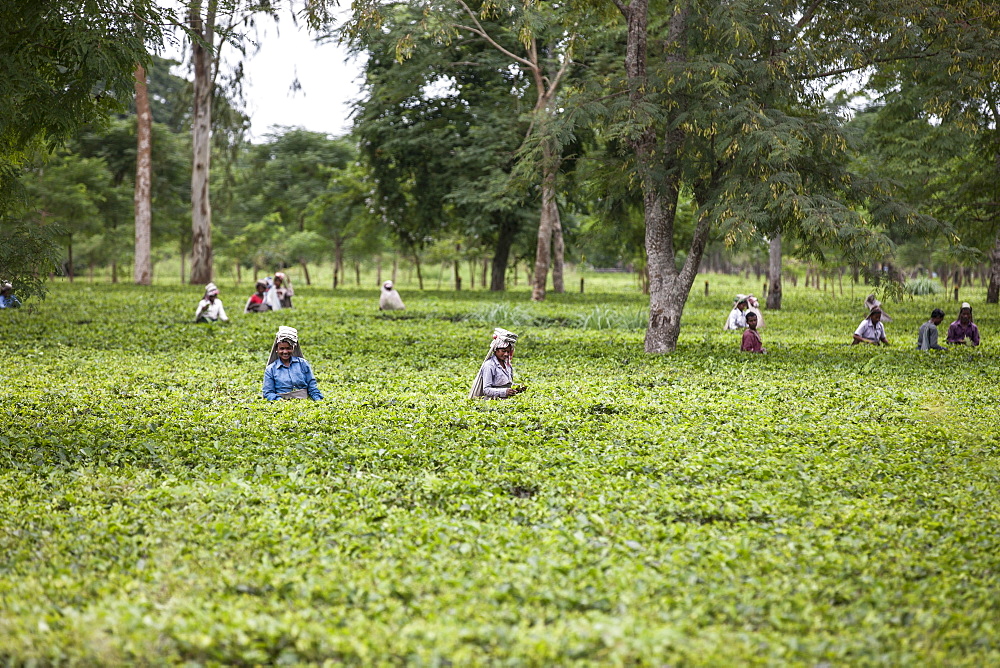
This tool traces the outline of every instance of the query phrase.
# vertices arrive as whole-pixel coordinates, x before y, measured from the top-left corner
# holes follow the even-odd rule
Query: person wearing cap
[[[277,272],[274,276],[274,285],[275,295],[282,308],[292,308],[292,298],[294,295],[294,290],[286,274],[282,272]]]
[[[517,335],[502,328],[495,328],[489,352],[474,381],[468,398],[505,399],[522,392],[524,388],[513,388],[514,369],[512,362]]]
[[[950,324],[947,334],[947,342],[950,344],[961,344],[974,346],[978,346],[980,342],[980,337],[977,325],[973,321],[972,307],[969,303],[963,302],[961,306],[958,319]]]
[[[405,307],[398,292],[394,289],[392,280],[383,282],[379,303],[379,310],[404,310]]]
[[[267,283],[263,280],[257,280],[255,287],[256,293],[250,296],[245,306],[244,313],[253,313],[266,312],[272,309],[265,303],[264,298],[266,292],[268,288]]]
[[[22,305],[20,301],[13,293],[13,285],[9,282],[0,283],[0,309],[11,308],[17,308]]]
[[[943,321],[944,313],[941,309],[936,308],[931,312],[930,319],[921,325],[918,332],[917,349],[921,351],[935,350],[946,351],[948,350],[938,344],[938,325]]]
[[[280,326],[276,335],[265,370],[262,391],[263,397],[268,400],[308,398],[314,400],[323,399],[310,365],[303,357],[299,344],[297,329],[290,327]]]
[[[853,336],[852,346],[861,343],[866,343],[876,345],[890,345],[885,335],[884,325],[881,322],[882,310],[877,307],[872,309],[866,318],[860,323]]]
[[[748,295],[737,294],[734,300],[734,306],[728,317],[724,326],[724,330],[742,330],[746,328],[746,321],[744,313],[748,307]]]
[[[204,298],[199,302],[195,316],[195,322],[205,322],[228,321],[222,302],[218,297],[219,291],[214,283],[210,283],[206,285]]]

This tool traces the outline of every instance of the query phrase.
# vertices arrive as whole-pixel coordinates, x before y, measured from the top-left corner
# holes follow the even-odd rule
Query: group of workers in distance
[[[874,345],[890,345],[885,333],[884,322],[891,322],[891,318],[887,315],[873,295],[869,295],[865,306],[869,308],[869,313],[859,325],[854,334],[852,344],[864,343]],[[946,337],[947,344],[956,345],[979,346],[980,336],[977,325],[973,321],[973,311],[969,302],[962,302],[959,312],[958,318],[949,325]],[[921,351],[937,350],[946,352],[947,348],[939,344],[938,326],[944,319],[944,311],[936,307],[931,313],[929,319],[921,325],[918,331],[916,348]]]
[[[244,313],[260,313],[292,308],[292,299],[294,292],[291,282],[283,272],[277,272],[273,278],[269,277],[263,280],[258,280],[255,285],[255,293],[250,296],[245,304]],[[229,320],[219,295],[219,289],[213,282],[206,285],[204,294],[196,309],[195,322],[225,322]],[[382,286],[379,303],[379,309],[385,311],[406,309],[399,294],[394,288],[392,281],[385,281]]]
[[[262,393],[267,400],[306,398],[319,401],[323,397],[309,363],[303,358],[297,330],[291,327],[281,326],[276,334],[265,369]],[[525,391],[525,386],[514,386],[514,368],[512,363],[517,335],[503,328],[495,328],[489,351],[476,376],[468,398],[505,399]],[[725,330],[742,331],[741,352],[766,353],[758,328],[764,325],[758,301],[753,295],[738,294],[724,326]],[[244,312],[251,313],[291,308],[291,298],[294,293],[288,277],[279,272],[270,280],[256,282],[256,292],[248,300]],[[891,321],[873,294],[864,300],[868,314],[855,331],[852,344],[888,345],[884,324]],[[949,327],[946,339],[948,344],[978,346],[980,341],[978,328],[973,321],[971,304],[962,303],[958,318]],[[209,283],[196,311],[196,322],[228,320],[215,283]],[[938,326],[943,320],[945,312],[935,307],[929,320],[921,325],[918,332],[917,345],[918,350],[946,350],[938,341]],[[400,310],[406,308],[390,280],[382,285],[379,302],[379,310]],[[0,299],[7,299],[9,284],[3,284]]]
[[[260,280],[256,282],[254,294],[249,297],[244,308],[244,313],[257,313],[292,308],[292,298],[294,291],[285,273],[277,272],[273,278],[269,277],[265,280]],[[196,310],[195,317],[195,322],[227,322],[228,318],[219,295],[219,288],[213,283],[208,283],[205,288],[205,293]]]
[[[734,306],[725,323],[724,330],[743,330],[741,352],[766,353],[757,329],[763,326],[763,317],[760,313],[757,301],[752,295],[737,294],[734,300]],[[854,332],[851,344],[889,345],[884,324],[893,321],[884,311],[880,302],[871,294],[865,299],[865,307],[868,313]],[[949,325],[946,341],[949,345],[959,345],[978,346],[980,342],[978,327],[973,321],[972,306],[966,302],[960,306],[958,318]],[[935,307],[927,321],[919,327],[916,346],[918,350],[948,350],[939,344],[937,327],[944,319],[944,311]]]

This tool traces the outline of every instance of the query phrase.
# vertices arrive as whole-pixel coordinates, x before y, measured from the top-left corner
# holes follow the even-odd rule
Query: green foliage
[[[935,295],[943,292],[943,288],[938,280],[924,276],[919,277],[907,280],[905,284],[905,290],[907,294],[918,296],[931,295]]]
[[[221,285],[233,322],[212,327],[188,323],[200,289],[56,284],[37,313],[1,312],[0,516],[0,661],[12,664],[262,664],[293,663],[509,665],[996,665],[1000,660],[996,623],[1000,610],[1000,502],[997,498],[1000,389],[994,381],[1000,326],[979,292],[969,292],[983,336],[982,348],[921,355],[911,348],[917,327],[940,301],[918,297],[892,306],[888,349],[844,345],[861,317],[862,286],[854,299],[786,285],[783,311],[766,314],[765,356],[741,355],[734,334],[721,332],[731,293],[747,290],[738,280],[712,276],[713,296],[691,294],[677,353],[669,356],[642,356],[642,331],[562,327],[600,308],[625,313],[642,308],[642,295],[553,295],[530,312],[553,323],[521,327],[515,363],[529,391],[506,403],[464,399],[497,322],[471,323],[459,316],[495,303],[485,291],[406,293],[407,311],[385,317],[376,311],[377,292],[297,287],[295,311],[249,316],[238,314],[244,295]],[[258,397],[266,353],[278,324],[297,326],[326,400],[268,404]]]
[[[22,210],[9,211],[0,228],[0,281],[11,281],[15,293],[23,302],[32,297],[45,297],[44,279],[48,273],[56,270],[61,256],[58,239],[62,232],[59,226],[50,222],[41,221]]]
[[[86,2],[4,2],[0,8],[0,104],[0,243],[21,239],[28,243],[8,247],[9,260],[0,270],[21,285],[26,294],[45,295],[41,276],[51,268],[53,229],[25,221],[34,217],[23,209],[23,191],[19,183],[21,169],[44,146],[52,150],[89,123],[103,123],[112,112],[123,110],[131,98],[135,65],[148,59],[145,43],[159,38],[167,11],[146,0],[93,0]]]

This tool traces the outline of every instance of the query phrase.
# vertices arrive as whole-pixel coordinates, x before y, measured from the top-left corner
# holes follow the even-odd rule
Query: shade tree
[[[56,256],[56,227],[42,222],[25,203],[20,182],[21,171],[44,144],[51,151],[85,125],[100,122],[124,108],[132,98],[135,64],[148,61],[146,46],[161,40],[161,27],[170,20],[170,10],[144,0],[95,0],[86,3],[68,2],[10,2],[0,5],[0,91],[0,246],[6,247],[5,278],[13,280],[21,296],[44,295],[43,279]]]
[[[878,5],[868,3],[758,2],[611,0],[621,19],[623,69],[602,84],[599,116],[606,126],[604,131],[626,147],[624,171],[642,193],[646,251],[650,277],[650,314],[645,343],[646,352],[669,352],[676,348],[681,314],[712,230],[734,243],[768,233],[794,231],[806,249],[822,257],[824,247],[843,248],[848,262],[863,263],[866,258],[883,256],[892,246],[885,228],[896,225],[930,226],[934,222],[893,200],[882,182],[851,173],[849,139],[842,130],[842,120],[827,108],[824,88],[850,73],[872,68],[877,62],[918,56],[938,19],[926,4],[918,1]],[[683,263],[678,263],[676,224],[679,196],[688,190],[696,206],[694,232]]]

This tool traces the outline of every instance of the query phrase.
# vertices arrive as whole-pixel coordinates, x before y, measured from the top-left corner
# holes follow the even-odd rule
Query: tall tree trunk
[[[118,281],[117,262],[112,262],[111,267],[112,270],[111,281],[115,285]]]
[[[650,297],[649,325],[645,336],[645,351],[652,353],[665,353],[675,350],[680,330],[681,315],[708,239],[710,224],[707,216],[698,219],[687,257],[681,270],[677,270],[673,235],[679,188],[678,179],[669,168],[661,171],[661,160],[670,160],[684,136],[677,129],[668,133],[661,146],[652,126],[647,128],[628,142],[634,154],[643,192],[646,249]],[[648,0],[632,0],[627,6],[617,3],[627,21],[625,68],[629,82],[629,102],[635,110],[645,104],[648,6]],[[668,46],[676,46],[682,41],[686,28],[687,8],[682,8],[670,16],[664,41]],[[669,50],[667,60],[678,60],[681,48]]]
[[[553,281],[553,289],[555,293],[560,294],[565,293],[564,284],[564,243],[559,210],[557,201],[554,196],[551,203],[552,229],[553,261],[552,271]]]
[[[769,291],[767,295],[766,306],[768,310],[780,310],[782,298],[782,278],[781,274],[782,266],[782,256],[781,237],[780,233],[775,233],[770,240],[768,272]]]
[[[311,286],[311,280],[306,260],[300,260],[300,266],[302,267],[306,286]]]
[[[995,304],[1000,300],[1000,233],[998,233],[995,242],[994,246],[990,254],[990,276],[986,299],[986,303]]]
[[[461,251],[461,243],[456,243],[455,251],[457,252],[453,263],[454,285],[456,291],[461,291],[461,286],[460,263],[461,261],[459,255]]]
[[[543,159],[542,198],[539,227],[537,236],[535,265],[532,292],[532,300],[537,301],[544,300],[545,296],[551,252],[553,229],[554,223],[552,214],[555,197],[556,175],[557,169],[552,168],[553,154],[550,142],[546,141],[543,145]]]
[[[339,286],[338,274],[340,278],[340,282],[342,282],[343,276],[343,249],[341,241],[339,239],[335,241],[335,258],[334,269],[333,286],[335,290]]]
[[[481,278],[480,285],[484,288],[486,287],[488,272],[490,261],[488,258],[483,258],[481,266]]]
[[[360,275],[361,271],[360,263],[358,260],[354,260],[353,264],[354,264],[355,273],[356,277],[356,284],[359,288],[361,285],[361,279]]]
[[[377,283],[380,287],[383,283],[382,278],[382,273],[381,256],[376,254],[375,260],[377,277]]]
[[[241,283],[242,277],[241,264],[238,260],[236,263],[236,283],[238,287]]]
[[[490,291],[505,291],[505,280],[510,252],[517,230],[517,226],[512,217],[501,214],[499,225],[498,234],[493,256]]]
[[[422,291],[424,288],[422,275],[421,271],[420,256],[414,248],[413,255],[416,272],[418,280],[419,289]]]
[[[194,66],[194,86],[192,116],[192,144],[193,156],[191,189],[192,205],[192,264],[190,280],[192,284],[203,284],[212,281],[211,209],[209,191],[211,148],[211,106],[214,83],[212,73],[216,0],[209,0],[203,18],[201,0],[193,0],[190,11],[190,27],[197,37],[192,44],[192,54]]]
[[[135,71],[135,83],[137,122],[137,138],[136,175],[134,197],[135,229],[134,270],[134,282],[139,285],[152,285],[151,244],[151,133],[152,119],[148,96],[145,69],[139,64]]]

